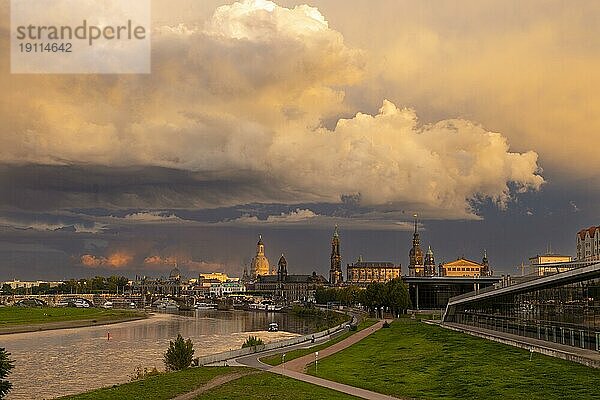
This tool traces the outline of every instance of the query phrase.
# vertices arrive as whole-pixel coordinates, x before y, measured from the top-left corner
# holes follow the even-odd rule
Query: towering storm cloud
[[[305,5],[287,8],[262,0],[248,0],[218,8],[204,25],[157,25],[153,38],[152,74],[147,76],[12,76],[9,85],[3,72],[0,117],[3,121],[0,161],[10,164],[19,163],[121,167],[163,167],[195,173],[204,181],[226,182],[233,193],[252,179],[255,187],[238,195],[212,199],[213,203],[222,205],[251,202],[340,202],[342,198],[356,198],[360,205],[397,210],[406,208],[424,210],[431,216],[457,218],[472,216],[471,201],[489,198],[502,206],[511,198],[511,190],[538,190],[543,183],[535,152],[511,152],[508,141],[501,133],[489,132],[477,123],[461,119],[445,120],[430,124],[420,123],[414,110],[380,99],[381,109],[374,115],[352,112],[344,101],[346,89],[359,84],[364,77],[367,52],[347,45],[341,33],[331,28],[320,10]],[[192,204],[199,193],[176,193]],[[120,195],[111,206],[119,206]]]

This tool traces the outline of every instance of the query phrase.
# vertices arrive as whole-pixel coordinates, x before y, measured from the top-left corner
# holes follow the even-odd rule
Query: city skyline
[[[464,256],[479,261],[485,249],[495,273],[520,274],[517,265],[548,250],[575,256],[577,231],[600,224],[600,160],[596,154],[600,141],[599,28],[593,19],[600,6],[590,2],[574,8],[561,2],[463,2],[459,11],[452,2],[353,2],[352,8],[337,1],[254,1],[232,2],[179,0],[176,7],[166,1],[153,1],[152,71],[151,75],[10,75],[7,60],[0,64],[2,117],[0,167],[0,279],[59,279],[100,274],[167,274],[174,261],[188,274],[217,271],[238,275],[253,256],[258,234],[262,234],[271,264],[284,252],[293,273],[328,273],[332,227],[340,226],[342,267],[362,255],[366,260],[398,262],[406,273],[414,212],[421,216],[422,247],[432,246],[438,263]],[[9,54],[8,4],[2,4],[0,53]]]

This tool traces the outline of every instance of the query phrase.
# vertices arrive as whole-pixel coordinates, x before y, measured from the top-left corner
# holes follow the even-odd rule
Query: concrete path
[[[348,385],[343,384],[336,382],[294,371],[281,369],[277,367],[269,371],[275,373],[295,379],[334,390],[364,399],[377,400],[399,400],[397,398],[371,391]]]
[[[315,361],[315,354],[313,353],[284,363],[275,367],[262,363],[259,359],[271,354],[282,353],[282,350],[287,352],[296,348],[306,348],[306,346],[297,346],[292,347],[269,352],[241,357],[230,363],[230,365],[240,365],[256,368],[313,384],[365,399],[378,400],[397,400],[397,398],[344,384],[305,374],[306,366]],[[380,321],[370,327],[362,330],[339,342],[319,351],[319,359],[323,358],[340,351],[354,344],[378,330],[382,327],[384,321]],[[309,347],[315,346],[327,340],[322,340]]]
[[[318,358],[321,359],[338,352],[358,342],[381,328],[384,321],[380,321],[370,327],[362,330],[341,341],[319,351],[319,355]],[[313,353],[284,363],[274,369],[281,367],[284,369],[303,373],[309,364],[315,361],[315,354]],[[271,372],[277,372],[272,369]]]

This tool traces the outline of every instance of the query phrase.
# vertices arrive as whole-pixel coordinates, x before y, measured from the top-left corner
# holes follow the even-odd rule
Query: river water
[[[165,370],[162,358],[169,344],[179,333],[185,338],[191,338],[194,343],[195,357],[239,348],[249,335],[255,335],[267,342],[286,339],[311,330],[310,322],[288,314],[238,311],[195,311],[186,315],[156,314],[148,319],[101,326],[4,335],[0,335],[0,347],[5,347],[16,362],[9,379],[13,384],[13,389],[7,398],[11,400],[24,399],[48,399],[129,381],[138,366],[151,368],[155,366],[160,370]],[[266,332],[269,322],[278,322],[280,332]]]

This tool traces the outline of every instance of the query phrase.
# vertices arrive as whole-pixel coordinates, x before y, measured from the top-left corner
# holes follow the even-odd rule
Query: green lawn
[[[245,376],[237,380],[228,383],[203,394],[196,398],[201,400],[232,399],[257,400],[313,400],[317,399],[340,400],[356,399],[356,397],[286,377],[266,372],[260,374]]]
[[[169,399],[180,394],[189,392],[204,384],[216,376],[242,370],[245,368],[223,367],[200,367],[198,368],[190,368],[182,371],[163,373],[140,380],[117,386],[100,389],[85,393],[61,398],[61,399],[78,400],[102,400],[106,399],[133,400],[154,400]]]
[[[346,332],[322,344],[310,348],[293,350],[288,352],[286,352],[285,361],[289,361],[321,350],[345,339],[358,331],[371,326],[375,324],[377,320],[369,319],[359,323],[357,331],[352,331]],[[282,352],[274,355],[264,357],[259,360],[262,362],[274,366],[281,364],[282,358]]]
[[[470,398],[536,399],[600,399],[600,371],[578,364],[534,353],[532,362],[528,351],[493,342],[408,319],[396,320],[389,329],[382,329],[349,348],[319,361],[318,376],[328,379],[399,397],[459,399]],[[315,374],[314,364],[309,367],[309,373]]]
[[[139,311],[133,310],[120,310],[97,308],[73,308],[69,307],[63,308],[44,307],[40,308],[28,307],[0,307],[0,328],[29,324],[40,324],[44,323],[83,320],[107,321],[123,319],[139,316],[144,316],[145,314]]]

